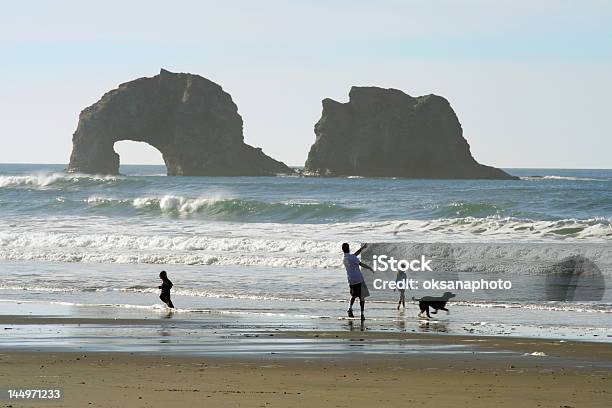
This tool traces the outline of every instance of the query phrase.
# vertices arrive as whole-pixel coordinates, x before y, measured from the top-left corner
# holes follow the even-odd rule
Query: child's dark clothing
[[[160,299],[165,303],[171,308],[175,308],[174,307],[170,298],[170,289],[171,289],[173,285],[171,281],[168,278],[164,279],[162,285],[158,287],[161,289]]]

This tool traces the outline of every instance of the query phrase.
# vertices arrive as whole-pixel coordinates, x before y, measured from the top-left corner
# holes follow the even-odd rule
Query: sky
[[[120,84],[139,77],[156,75],[160,69],[199,74],[220,84],[233,98],[244,121],[245,142],[290,165],[303,165],[315,137],[313,128],[321,114],[321,100],[328,97],[346,103],[350,86],[376,86],[399,89],[414,96],[433,93],[446,97],[458,115],[473,155],[481,163],[500,167],[561,168],[612,168],[612,1],[431,0],[377,1],[156,1],[14,1],[0,0],[0,158],[1,163],[67,163],[80,111]],[[144,143],[118,142],[115,146],[123,163],[162,164],[161,153]]]

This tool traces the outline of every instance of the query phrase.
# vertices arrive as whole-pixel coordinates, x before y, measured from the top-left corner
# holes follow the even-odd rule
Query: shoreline
[[[399,357],[424,355],[439,356],[453,356],[472,355],[490,358],[494,356],[510,359],[556,362],[577,366],[584,364],[612,369],[612,342],[534,338],[524,337],[385,330],[380,328],[370,329],[360,322],[348,320],[342,328],[336,325],[303,327],[263,324],[259,321],[242,321],[213,318],[200,320],[156,318],[122,318],[0,315],[0,327],[4,335],[0,338],[0,352],[15,352],[68,353],[72,352],[103,353],[113,352],[131,354],[185,357],[303,359],[324,359],[330,357],[351,359],[357,356],[395,356]]]

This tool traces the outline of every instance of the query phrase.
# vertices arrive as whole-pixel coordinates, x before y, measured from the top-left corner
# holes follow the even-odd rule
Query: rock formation
[[[312,146],[305,165],[305,174],[337,176],[396,177],[436,179],[516,179],[504,171],[477,163],[471,154],[469,145],[462,135],[462,126],[446,98],[434,95],[412,97],[398,90],[373,87],[353,87],[349,94],[349,103],[340,103],[331,99],[323,99],[322,117],[315,126],[316,141]]]
[[[230,95],[213,82],[197,75],[182,73],[172,73],[162,69],[159,75],[149,78],[141,78],[123,84],[107,93],[97,102],[81,112],[77,129],[73,136],[73,147],[68,170],[73,172],[117,174],[119,169],[119,156],[113,149],[114,142],[125,140],[145,142],[157,148],[163,155],[168,175],[249,176],[274,175],[280,173],[294,173],[288,166],[267,156],[258,148],[245,144],[243,140],[243,122]]]

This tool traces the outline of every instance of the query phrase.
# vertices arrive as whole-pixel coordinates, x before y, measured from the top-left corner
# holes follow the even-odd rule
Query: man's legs
[[[360,303],[361,315],[361,319],[363,320],[365,319],[364,315],[365,299],[364,297],[360,297]]]
[[[347,312],[349,317],[354,317],[352,309],[356,298],[355,296],[351,296],[349,308]]]

